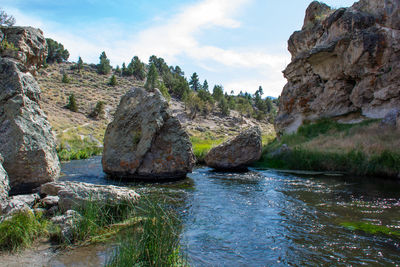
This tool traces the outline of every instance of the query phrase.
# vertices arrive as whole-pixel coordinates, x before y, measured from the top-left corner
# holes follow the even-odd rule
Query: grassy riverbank
[[[379,121],[375,120],[371,120],[356,124],[343,124],[329,120],[323,120],[318,122],[306,124],[300,127],[297,133],[282,136],[273,140],[264,146],[263,155],[261,159],[255,166],[282,169],[308,170],[317,171],[335,171],[358,175],[396,177],[400,172],[400,133],[397,129],[382,128]]]
[[[10,218],[0,223],[0,251],[8,251],[13,252],[23,249],[32,247],[38,239],[52,239],[55,245],[67,248],[71,246],[81,246],[113,240],[117,244],[113,253],[107,261],[107,266],[187,266],[185,259],[180,250],[180,243],[181,223],[176,213],[161,201],[161,203],[142,197],[138,202],[125,201],[118,203],[106,201],[87,202],[84,206],[76,207],[77,213],[71,219],[68,234],[62,232],[59,226],[52,223],[50,219],[39,214],[35,215],[29,211],[18,212]]]

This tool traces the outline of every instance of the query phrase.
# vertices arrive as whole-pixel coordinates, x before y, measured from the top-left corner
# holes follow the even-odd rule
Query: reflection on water
[[[214,172],[207,168],[199,168],[189,175],[189,179],[175,183],[153,185],[131,184],[140,194],[161,195],[167,197],[182,214],[183,220],[182,246],[193,266],[268,266],[291,265],[373,265],[392,266],[400,262],[400,241],[384,236],[375,236],[361,232],[348,230],[339,225],[344,222],[364,222],[400,228],[400,186],[399,182],[374,179],[353,179],[345,177],[302,177],[269,171],[258,171],[254,170],[244,173],[222,173]],[[101,170],[100,157],[88,160],[71,162],[62,165],[62,171],[66,174],[62,179],[102,184],[122,184],[119,182],[107,180]]]

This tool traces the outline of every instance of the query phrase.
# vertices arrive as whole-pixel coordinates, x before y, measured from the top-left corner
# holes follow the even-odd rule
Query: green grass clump
[[[132,217],[135,206],[134,201],[126,200],[119,202],[117,202],[110,200],[104,201],[89,201],[82,206],[77,207],[76,210],[81,216],[77,217],[75,221],[75,225],[73,228],[71,239],[64,241],[68,244],[80,244],[99,242],[105,241],[112,236],[116,229],[115,224],[117,224],[125,221]]]
[[[196,156],[197,162],[198,163],[204,163],[204,159],[207,154],[214,146],[218,145],[223,142],[223,139],[218,139],[212,140],[214,139],[196,137],[192,137],[190,138],[192,143],[194,155]]]
[[[82,140],[79,138],[72,138],[74,139],[65,140],[61,141],[61,143],[57,148],[57,153],[60,160],[63,161],[75,160],[86,159],[93,156],[102,154],[103,149],[96,144],[98,143],[92,142],[86,138]]]
[[[0,223],[0,250],[15,251],[20,249],[29,247],[32,245],[33,241],[41,237],[47,236],[49,233],[48,229],[50,225],[49,221],[44,219],[41,215],[35,215],[29,211],[22,211],[17,213],[10,219],[4,221]]]
[[[355,230],[362,231],[369,234],[377,235],[379,234],[391,237],[400,238],[400,231],[385,226],[375,225],[369,223],[361,222],[344,222],[340,224],[340,225],[350,230]]]
[[[164,205],[150,201],[146,199],[142,199],[140,205],[136,210],[135,214],[136,218],[141,218],[136,225],[131,227],[126,230],[119,240],[117,247],[113,255],[108,260],[107,266],[111,267],[128,266],[188,266],[180,250],[180,240],[181,224],[179,219],[173,211],[168,209]]]

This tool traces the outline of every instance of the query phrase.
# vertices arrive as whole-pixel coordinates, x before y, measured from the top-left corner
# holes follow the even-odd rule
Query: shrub
[[[103,117],[105,113],[104,109],[105,105],[105,102],[101,101],[98,101],[96,104],[95,108],[94,109],[91,113],[90,116],[94,118],[99,118]]]
[[[74,94],[71,94],[68,99],[68,104],[67,102],[66,108],[74,112],[77,112],[78,110],[78,108]]]
[[[65,73],[64,73],[62,78],[62,82],[65,83],[69,83],[70,81],[70,80],[69,76]]]
[[[112,75],[110,79],[108,84],[111,86],[113,86],[117,85],[117,80],[115,75]]]
[[[3,39],[0,44],[0,49],[1,53],[3,51],[9,50],[10,51],[18,51],[18,47],[17,49],[13,43],[9,43],[7,40],[7,38],[3,38]]]

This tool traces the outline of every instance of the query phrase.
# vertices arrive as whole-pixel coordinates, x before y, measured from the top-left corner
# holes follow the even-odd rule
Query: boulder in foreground
[[[262,150],[262,144],[261,131],[258,126],[254,126],[241,133],[236,137],[225,142],[218,146],[211,149],[205,158],[206,165],[215,169],[224,170],[231,170],[244,169],[250,164],[260,159]]]
[[[83,205],[89,201],[110,201],[114,203],[118,203],[122,201],[131,201],[135,202],[139,199],[139,195],[133,190],[123,187],[108,185],[97,185],[85,183],[69,182],[52,182],[41,185],[40,192],[41,195],[52,196],[58,196],[58,206],[61,211],[67,211]]]
[[[153,92],[149,92],[142,88],[134,88],[122,98],[115,115],[114,121],[109,124],[106,131],[104,141],[104,148],[102,162],[104,172],[112,176],[120,178],[151,180],[155,180],[176,179],[186,177],[186,174],[192,171],[195,161],[191,143],[189,137],[182,127],[178,119],[172,116],[167,102],[157,88]]]

